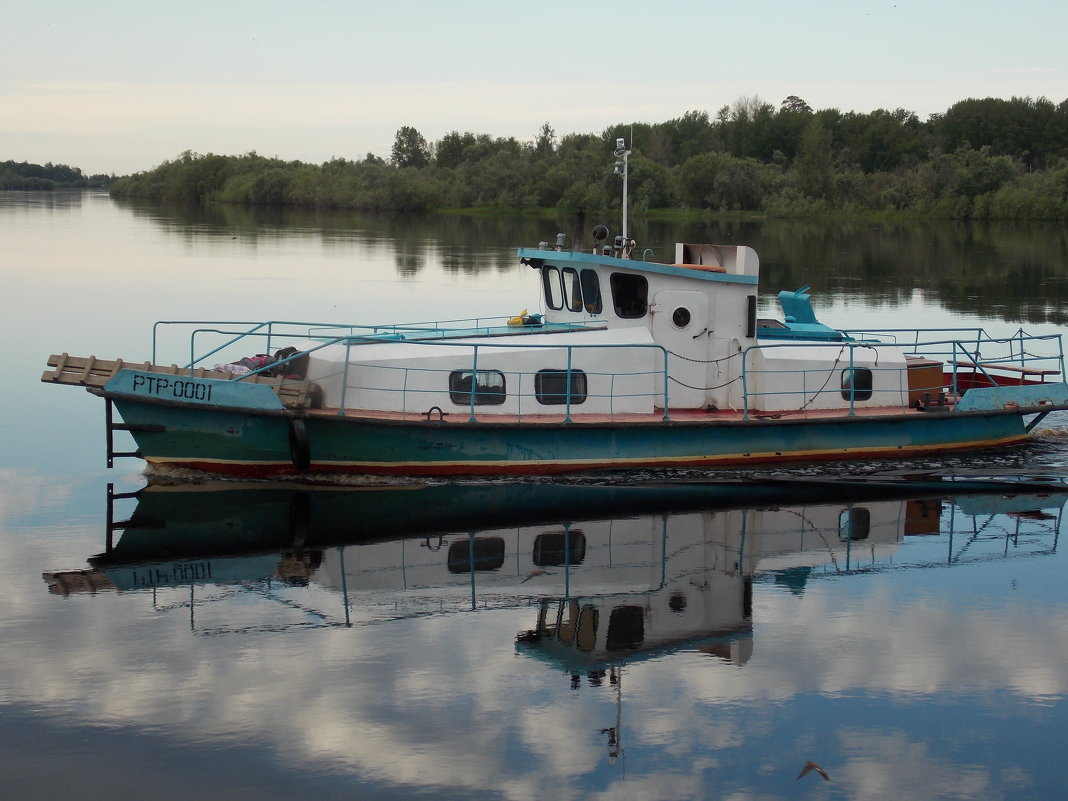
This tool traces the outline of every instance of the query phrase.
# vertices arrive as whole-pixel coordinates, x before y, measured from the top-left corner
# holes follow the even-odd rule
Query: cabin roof
[[[535,248],[518,248],[517,254],[524,262],[538,268],[545,262],[558,265],[575,264],[594,266],[603,266],[608,268],[682,277],[693,280],[748,285],[757,285],[758,276],[711,272],[685,267],[582,252],[568,251],[543,250]]]

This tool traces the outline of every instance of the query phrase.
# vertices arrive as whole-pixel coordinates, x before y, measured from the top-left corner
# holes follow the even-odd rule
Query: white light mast
[[[614,173],[622,175],[623,181],[622,214],[622,236],[625,241],[628,235],[628,158],[631,152],[630,150],[626,149],[624,138],[616,138],[616,147],[614,153],[617,160],[614,166]]]

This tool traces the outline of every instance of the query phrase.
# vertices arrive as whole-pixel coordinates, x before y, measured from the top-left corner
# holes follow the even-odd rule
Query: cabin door
[[[668,350],[668,395],[670,408],[705,408],[707,395],[708,347],[710,323],[708,297],[700,292],[674,290],[663,290],[655,294],[650,309],[652,313],[652,333],[654,341]],[[657,378],[659,393],[654,401],[658,408],[663,407],[663,375]]]

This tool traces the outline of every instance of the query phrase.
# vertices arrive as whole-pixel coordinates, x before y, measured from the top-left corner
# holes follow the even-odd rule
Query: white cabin
[[[452,329],[404,326],[384,335],[360,337],[327,346],[305,343],[311,354],[306,378],[322,386],[325,407],[373,411],[492,415],[652,414],[660,410],[747,410],[762,412],[908,404],[907,367],[902,351],[894,346],[856,343],[817,322],[801,292],[788,296],[803,312],[771,327],[756,319],[759,259],[751,247],[678,244],[673,265],[628,259],[629,251],[578,252],[543,246],[519,251],[521,263],[539,271],[541,314],[523,316],[499,325]]]

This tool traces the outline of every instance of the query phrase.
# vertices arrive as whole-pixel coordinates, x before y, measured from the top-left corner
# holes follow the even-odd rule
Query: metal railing
[[[654,370],[606,372],[583,369],[590,377],[608,378],[609,392],[587,393],[586,398],[609,398],[609,414],[614,414],[614,400],[642,396],[660,397],[663,405],[663,420],[669,420],[671,351],[657,344],[617,344],[511,343],[504,341],[463,342],[458,339],[499,333],[582,330],[586,325],[507,326],[507,318],[499,317],[372,326],[291,321],[159,321],[152,329],[152,362],[156,362],[163,327],[190,327],[186,368],[192,373],[205,361],[249,340],[262,343],[265,353],[280,343],[301,340],[303,351],[230,380],[238,381],[273,370],[295,359],[331,346],[344,346],[345,353],[339,414],[344,416],[349,390],[402,392],[402,409],[407,413],[410,395],[434,394],[441,398],[448,385],[447,375],[457,370],[470,370],[473,378],[479,375],[480,359],[486,352],[517,348],[559,352],[566,365],[559,368],[565,380],[563,415],[570,423],[575,405],[572,390],[576,351],[651,349],[658,352],[661,366]],[[843,332],[852,338],[843,342],[791,342],[758,343],[740,352],[740,375],[743,419],[748,419],[756,397],[799,394],[804,400],[799,409],[809,407],[823,393],[842,393],[852,416],[860,393],[855,387],[831,386],[836,373],[847,369],[851,378],[857,375],[857,349],[897,348],[905,354],[941,362],[945,376],[939,388],[955,399],[975,384],[978,376],[990,387],[1006,381],[996,371],[1016,371],[1022,383],[1028,376],[1065,373],[1063,345],[1060,335],[1030,335],[1021,329],[1007,337],[992,337],[982,328],[950,328],[942,329],[888,329]],[[375,365],[375,369],[401,370],[400,390],[350,384],[350,371],[367,365],[352,362],[353,348],[384,342],[405,342],[415,345],[460,347],[470,349],[470,359],[455,360],[446,368]],[[754,354],[783,348],[827,350],[838,346],[839,353],[832,366],[764,369],[752,365]],[[663,386],[650,393],[616,393],[616,381],[643,375],[657,375]],[[863,369],[897,372],[897,391],[905,398],[917,387],[909,387],[906,368],[899,364],[883,368],[866,359]],[[409,386],[409,377],[427,371],[446,374],[443,386],[432,390]],[[756,374],[797,375],[788,388],[756,389]],[[534,373],[511,369],[508,374],[518,377],[517,414],[522,414],[523,398],[537,398],[536,391],[523,394],[524,384]],[[198,341],[208,334],[225,338],[202,353],[197,352]],[[467,410],[470,422],[479,419],[477,397],[473,387]],[[545,405],[538,404],[539,414],[547,414]],[[880,391],[894,390],[884,384]],[[959,377],[966,370],[966,381]]]
[[[663,419],[668,420],[669,352],[659,345],[647,344],[512,343],[505,341],[462,342],[457,339],[497,333],[517,334],[550,331],[561,332],[603,326],[603,320],[584,324],[548,324],[541,326],[507,326],[507,318],[477,318],[461,320],[382,326],[360,326],[289,321],[159,321],[152,328],[152,362],[157,362],[162,327],[189,327],[188,362],[182,367],[192,374],[207,361],[248,340],[262,344],[263,353],[285,342],[315,342],[314,346],[260,368],[232,376],[229,381],[237,382],[276,371],[279,366],[332,346],[345,347],[338,414],[344,417],[350,391],[402,392],[402,413],[409,413],[410,397],[434,396],[439,400],[447,390],[450,373],[469,370],[474,378],[480,371],[479,361],[488,351],[498,352],[510,349],[541,350],[560,354],[564,391],[550,394],[565,396],[562,411],[565,422],[572,422],[573,409],[580,404],[573,396],[576,351],[645,349],[657,352],[662,366],[654,370],[614,371],[580,370],[589,377],[607,379],[608,392],[585,392],[585,398],[608,398],[608,414],[615,414],[614,401],[635,397],[661,397],[663,404]],[[400,372],[400,387],[364,386],[350,382],[351,371],[370,367],[353,361],[353,349],[373,344],[398,342],[427,347],[441,346],[469,349],[470,358],[453,360],[447,368],[374,365],[374,369]],[[518,416],[523,416],[523,399],[532,399],[540,415],[551,414],[551,406],[536,402],[537,392],[523,389],[525,380],[530,388],[537,371],[507,370],[505,374],[518,378],[518,391],[508,395],[516,398]],[[664,385],[653,392],[631,393],[615,391],[618,379],[657,375]],[[445,377],[439,388],[427,389],[409,386],[410,375],[437,372]],[[472,387],[467,418],[472,422],[479,420],[477,394]],[[197,351],[198,341],[206,334],[225,338],[202,352]],[[481,418],[494,416],[487,412]]]
[[[982,376],[984,385],[997,386],[1012,382],[989,371],[1018,371],[1020,383],[1030,375],[1065,374],[1063,343],[1059,335],[1029,335],[1021,329],[1009,337],[992,337],[981,328],[968,329],[895,329],[872,332],[849,331],[850,341],[835,343],[812,343],[780,342],[750,346],[742,352],[743,420],[748,418],[755,397],[779,395],[800,395],[806,399],[799,410],[809,407],[823,393],[840,393],[849,403],[849,416],[855,415],[855,405],[861,392],[851,385],[829,387],[836,373],[847,370],[851,381],[856,375],[856,351],[862,349],[867,350],[894,347],[907,356],[916,356],[942,363],[943,372],[950,377],[939,386],[951,397],[958,397],[976,381],[975,376]],[[751,367],[751,357],[756,353],[779,349],[826,349],[839,347],[838,356],[831,366],[794,369],[763,369]],[[800,384],[785,389],[754,391],[749,387],[755,374],[800,375]],[[874,364],[865,363],[864,368],[873,373],[891,371],[898,374],[897,391],[907,398],[910,391],[935,387],[910,387],[907,378],[908,366],[879,367],[877,357]],[[971,381],[960,380],[962,368],[970,373]],[[943,335],[965,333],[966,337],[945,338]],[[808,387],[809,375],[814,376],[814,391]],[[884,385],[881,392],[895,390]]]
[[[264,352],[270,352],[279,340],[288,341],[309,339],[335,342],[347,339],[375,342],[387,340],[410,340],[419,341],[490,335],[496,333],[518,334],[539,331],[576,331],[602,327],[606,324],[601,319],[563,323],[544,323],[534,326],[509,325],[509,317],[480,317],[442,321],[432,321],[385,325],[359,325],[277,320],[263,321],[220,321],[196,320],[157,321],[152,328],[151,361],[155,364],[158,357],[162,327],[198,326],[189,332],[189,360],[183,367],[193,369],[196,365],[238,343],[250,339],[262,341]],[[199,334],[217,334],[231,337],[208,352],[197,354],[196,341]]]
[[[408,414],[408,397],[428,395],[440,398],[447,391],[449,374],[457,372],[471,372],[472,390],[460,393],[470,398],[466,403],[469,423],[479,420],[477,380],[479,372],[495,371],[519,379],[516,392],[508,392],[507,397],[516,399],[516,418],[523,417],[523,399],[534,399],[541,415],[550,413],[546,405],[537,400],[539,392],[523,391],[524,378],[533,381],[538,372],[546,368],[563,376],[564,392],[540,393],[544,395],[564,396],[563,410],[564,422],[572,422],[572,410],[590,398],[608,398],[608,414],[615,414],[614,401],[635,397],[660,397],[663,403],[662,420],[670,420],[668,408],[669,352],[660,345],[623,343],[575,344],[543,344],[494,342],[470,343],[423,341],[408,343],[413,345],[461,347],[470,350],[470,360],[462,362],[458,359],[445,368],[400,366],[379,364],[371,365],[351,361],[351,347],[367,343],[346,338],[321,345],[342,344],[346,346],[338,415],[345,416],[349,391],[382,392],[402,392],[401,412]],[[575,367],[575,352],[606,351],[610,350],[652,350],[662,358],[663,368],[652,370],[613,371],[607,372]],[[541,350],[562,354],[566,360],[566,367],[549,367],[533,371],[480,366],[480,352],[510,350]],[[350,383],[350,371],[370,369],[400,373],[400,387],[366,386]],[[615,384],[619,378],[657,376],[663,381],[663,388],[654,392],[615,392]],[[587,377],[608,378],[609,391],[597,393],[586,390],[581,401],[576,401],[573,389],[573,376],[580,372]],[[438,388],[418,388],[409,386],[409,376],[437,373],[445,378]],[[483,418],[496,416],[487,412]]]

